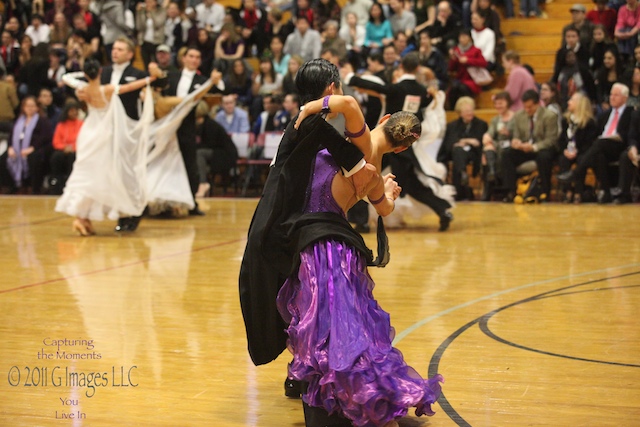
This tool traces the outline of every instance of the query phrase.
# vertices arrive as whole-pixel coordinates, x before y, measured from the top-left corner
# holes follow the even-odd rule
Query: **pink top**
[[[624,28],[631,28],[639,26],[640,22],[640,7],[636,7],[635,11],[630,11],[627,6],[628,5],[623,5],[618,11],[617,23],[615,29],[620,30]]]
[[[505,89],[510,95],[512,102],[510,109],[513,111],[520,111],[523,107],[521,98],[525,91],[532,89],[537,90],[534,78],[525,68],[520,65],[514,65],[509,75]]]

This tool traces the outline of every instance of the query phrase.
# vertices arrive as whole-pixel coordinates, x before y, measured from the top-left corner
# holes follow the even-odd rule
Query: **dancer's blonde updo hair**
[[[407,112],[402,111],[394,113],[383,125],[384,132],[388,140],[394,148],[397,147],[409,147],[417,140],[418,140],[421,134],[421,123],[415,114]]]

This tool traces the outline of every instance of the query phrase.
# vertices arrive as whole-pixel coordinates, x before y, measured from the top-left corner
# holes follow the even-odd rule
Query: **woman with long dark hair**
[[[292,378],[309,383],[304,398],[305,404],[344,417],[357,426],[373,426],[398,427],[396,419],[405,415],[410,407],[417,407],[416,415],[432,415],[431,406],[439,396],[441,375],[425,380],[404,361],[400,351],[392,347],[393,332],[388,314],[379,306],[372,294],[374,283],[367,270],[367,260],[356,241],[351,240],[352,231],[348,225],[341,234],[327,232],[338,223],[346,224],[346,213],[358,200],[353,183],[343,175],[326,148],[315,155],[313,173],[307,186],[307,199],[300,218],[301,235],[315,228],[315,237],[295,254],[297,269],[285,282],[277,296],[278,309],[288,326],[289,348],[294,357],[288,371]],[[380,172],[383,154],[403,152],[421,136],[421,123],[414,114],[402,111],[386,117],[372,132],[368,129],[358,103],[353,98],[333,95],[309,102],[300,114],[295,127],[313,126],[319,119],[316,114],[324,110],[344,114],[347,124],[346,135],[363,153],[370,167]],[[364,191],[379,214],[384,217],[392,212],[401,190],[391,175],[376,175]],[[303,149],[292,155],[290,164],[296,163],[295,157]]]
[[[610,109],[609,100],[609,94],[614,83],[621,81],[623,68],[617,53],[617,49],[614,45],[606,49],[603,56],[603,64],[596,72],[594,81],[596,89],[596,105],[598,113]]]

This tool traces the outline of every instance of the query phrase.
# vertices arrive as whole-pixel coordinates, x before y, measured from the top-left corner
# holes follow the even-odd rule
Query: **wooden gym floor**
[[[0,197],[0,392],[0,426],[225,426],[304,427],[300,401],[283,397],[283,385],[288,353],[266,366],[254,367],[248,357],[238,299],[237,278],[247,230],[257,199],[206,199],[201,202],[205,217],[176,220],[144,219],[134,235],[115,235],[112,222],[97,223],[98,236],[83,238],[71,233],[70,218],[53,212],[54,197]],[[640,242],[637,225],[638,205],[613,206],[553,204],[522,206],[493,203],[461,203],[454,212],[456,217],[449,232],[438,234],[436,216],[427,216],[406,229],[389,231],[392,259],[387,268],[370,271],[377,285],[375,295],[390,315],[397,332],[396,343],[409,363],[424,375],[440,372],[446,380],[434,418],[416,418],[411,411],[400,426],[640,426]],[[374,235],[365,236],[372,247]]]

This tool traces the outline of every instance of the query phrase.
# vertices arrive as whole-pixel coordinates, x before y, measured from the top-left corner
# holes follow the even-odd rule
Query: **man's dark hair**
[[[383,56],[381,52],[374,52],[376,53],[369,54],[369,58],[371,61],[376,62],[380,64],[384,64],[384,61]]]
[[[404,71],[411,74],[415,73],[418,68],[420,64],[419,61],[419,57],[418,53],[414,51],[407,54],[403,57],[401,63]]]
[[[532,89],[528,89],[530,90],[525,91],[522,97],[522,102],[533,101],[535,105],[536,104],[539,103],[540,100],[538,92]]]
[[[340,77],[338,68],[327,60],[318,57],[303,64],[296,74],[295,82],[297,91],[300,95],[301,104],[305,104],[312,100],[319,99],[323,94],[326,88],[333,82],[336,88],[340,88]]]

